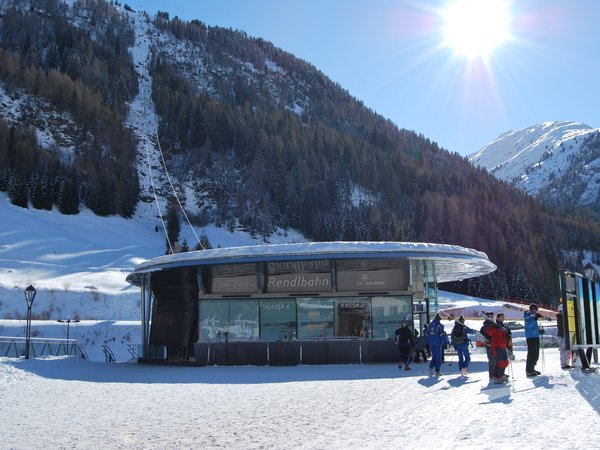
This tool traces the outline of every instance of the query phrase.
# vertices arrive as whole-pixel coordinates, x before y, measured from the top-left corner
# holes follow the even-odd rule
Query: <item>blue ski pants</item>
[[[441,358],[442,350],[441,345],[430,345],[431,353],[432,357],[429,365],[430,369],[435,367],[435,370],[439,372],[441,368]]]
[[[470,356],[468,341],[463,343],[454,345],[457,351],[458,357],[458,367],[460,371],[464,368],[468,368],[471,359]]]

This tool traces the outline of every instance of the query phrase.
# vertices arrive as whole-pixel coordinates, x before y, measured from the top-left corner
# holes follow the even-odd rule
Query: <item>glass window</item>
[[[336,336],[347,336],[368,337],[371,327],[371,302],[369,298],[362,298],[351,297],[347,298],[336,298],[335,303],[336,307],[335,310]]]
[[[225,339],[224,332],[228,330],[229,320],[229,301],[211,300],[200,300],[199,311],[201,336],[201,340],[207,341],[210,340],[217,340],[221,338]]]
[[[230,339],[249,340],[259,338],[259,329],[258,325],[259,321],[259,304],[257,300],[245,300],[241,301],[230,301],[230,318],[229,335]]]
[[[389,297],[372,297],[373,318],[372,319],[373,326],[372,337],[376,339],[387,339],[394,338],[396,329],[399,328],[404,320],[412,320],[412,296],[391,296]]]
[[[289,299],[274,299],[272,300],[261,300],[260,305],[260,328],[261,338],[271,340],[286,340],[294,338],[296,333],[296,301]]]
[[[298,323],[298,337],[302,338],[317,337],[330,337],[334,335],[334,322],[333,299],[317,298],[297,298]]]
[[[200,325],[202,340],[233,339],[247,340],[258,338],[258,300],[236,300],[232,301],[222,300],[202,300],[200,303]]]

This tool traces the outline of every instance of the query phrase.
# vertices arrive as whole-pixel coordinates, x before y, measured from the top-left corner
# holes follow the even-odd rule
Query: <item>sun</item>
[[[471,58],[479,57],[483,59],[488,59],[493,51],[509,38],[509,10],[508,3],[504,0],[457,0],[443,12],[445,44],[459,54]]]

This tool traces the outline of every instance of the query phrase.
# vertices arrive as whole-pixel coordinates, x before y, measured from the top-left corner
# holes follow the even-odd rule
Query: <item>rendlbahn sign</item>
[[[391,269],[387,270],[365,271],[337,271],[337,292],[358,292],[399,291],[407,290],[405,270],[401,269]],[[329,292],[333,291],[331,276],[329,272],[267,275],[266,276],[263,289],[267,293],[306,293]],[[244,275],[246,276],[222,277],[213,277],[211,281],[211,294],[254,294],[258,292],[257,275]]]

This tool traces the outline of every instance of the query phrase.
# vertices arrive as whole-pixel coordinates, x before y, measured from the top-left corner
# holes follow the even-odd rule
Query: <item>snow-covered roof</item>
[[[490,261],[485,253],[455,245],[423,243],[387,242],[326,242],[261,245],[213,249],[173,254],[154,258],[137,266],[127,279],[131,284],[140,284],[140,274],[160,270],[186,266],[281,261],[328,259],[348,259],[357,258],[371,259],[394,258],[435,262],[437,282],[455,281],[484,275],[496,271],[496,266]]]

